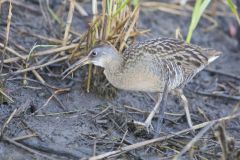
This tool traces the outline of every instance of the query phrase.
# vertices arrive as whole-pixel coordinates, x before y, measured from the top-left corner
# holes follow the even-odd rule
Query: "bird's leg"
[[[167,103],[167,97],[169,92],[168,87],[168,83],[166,83],[165,86],[162,98],[160,104],[161,107],[160,108],[158,117],[157,128],[155,135],[155,137],[158,137],[159,133],[160,135],[162,125],[163,123],[164,115]]]
[[[182,89],[176,89],[175,92],[177,96],[178,97],[179,97],[183,105],[185,111],[188,124],[191,129],[193,127],[190,113],[188,105],[188,101],[184,94],[183,93]]]
[[[153,129],[152,125],[151,123],[153,118],[156,113],[160,112],[159,117],[158,115],[159,120],[158,118],[157,131],[157,136],[160,131],[162,122],[164,117],[165,108],[166,108],[167,97],[169,90],[168,91],[169,85],[169,77],[168,80],[166,82],[163,93],[159,92],[159,97],[157,102],[155,106],[147,118],[144,123],[138,122],[137,123],[137,124],[144,125],[149,133],[149,129]],[[160,107],[161,105],[161,109]]]
[[[153,109],[150,113],[145,121],[145,123],[144,121],[146,128],[147,126],[150,127],[151,126],[153,128],[151,124],[153,118],[155,114],[159,112],[160,109],[160,105],[162,100],[162,93],[159,93],[159,95],[158,100]],[[160,114],[163,115],[160,117],[163,117],[164,113]],[[165,107],[163,106],[161,106],[161,107]],[[165,110],[164,108],[163,110]]]
[[[150,130],[153,130],[153,127],[151,123],[153,118],[155,114],[159,112],[159,109],[162,98],[162,93],[159,93],[158,101],[157,102],[153,109],[148,116],[144,123],[142,122],[134,121],[134,124],[141,125],[139,126],[143,126],[147,129],[148,133]]]

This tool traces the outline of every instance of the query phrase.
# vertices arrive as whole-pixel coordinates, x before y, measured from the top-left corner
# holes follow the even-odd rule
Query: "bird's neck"
[[[123,58],[121,54],[118,54],[118,55],[109,61],[104,68],[105,72],[105,74],[110,74],[114,75],[117,74],[121,74],[122,70],[122,67],[124,62]]]
[[[121,84],[123,84],[123,80],[125,79],[123,66],[124,66],[124,62],[122,56],[120,55],[118,60],[115,60],[117,59],[111,61],[104,69],[104,73],[106,77],[111,84],[117,88],[121,88]]]

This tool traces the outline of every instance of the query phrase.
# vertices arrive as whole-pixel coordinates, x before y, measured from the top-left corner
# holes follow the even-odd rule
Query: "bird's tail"
[[[210,63],[217,59],[218,58],[222,55],[222,52],[214,50],[215,49],[211,49],[207,48],[208,49],[204,49],[204,54],[208,59],[208,63]]]

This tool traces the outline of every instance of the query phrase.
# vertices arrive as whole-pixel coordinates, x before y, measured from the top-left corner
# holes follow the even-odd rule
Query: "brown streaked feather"
[[[200,71],[207,65],[211,62],[210,60],[221,55],[221,53],[216,51],[212,49],[208,49],[202,48],[196,45],[185,43],[184,41],[170,38],[159,38],[155,39],[137,43],[132,45],[124,51],[123,56],[126,65],[130,64],[134,61],[139,61],[140,58],[144,61],[148,61],[151,63],[153,57],[160,62],[165,62],[166,70],[168,70],[171,77],[173,78],[179,71],[175,71],[172,66],[178,69],[180,68],[183,73],[182,81],[182,85],[186,84],[189,81]]]

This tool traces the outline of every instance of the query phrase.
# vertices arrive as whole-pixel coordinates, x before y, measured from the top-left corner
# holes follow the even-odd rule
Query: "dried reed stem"
[[[191,128],[183,130],[180,131],[173,134],[168,135],[161,137],[148,140],[140,142],[138,142],[134,144],[124,147],[123,147],[118,150],[107,152],[97,156],[91,157],[90,156],[89,160],[99,160],[105,158],[114,156],[130,151],[144,146],[153,144],[154,143],[159,142],[172,138],[176,136],[178,136],[184,133],[190,132],[190,131],[199,129],[204,127],[212,123],[217,123],[223,121],[232,119],[240,117],[240,113],[236,114],[220,118],[219,119],[206,122],[196,125]]]
[[[3,50],[2,53],[1,60],[0,73],[2,73],[3,66],[4,62],[3,63],[6,51],[6,46],[7,48],[8,43],[10,28],[12,13],[12,0],[10,0],[9,3],[9,7],[7,20],[6,33],[4,44]]]
[[[68,45],[67,44],[69,33],[70,30],[73,17],[75,5],[76,1],[75,0],[71,0],[70,2],[70,6],[67,19],[65,30],[64,37],[62,45],[64,46]]]

